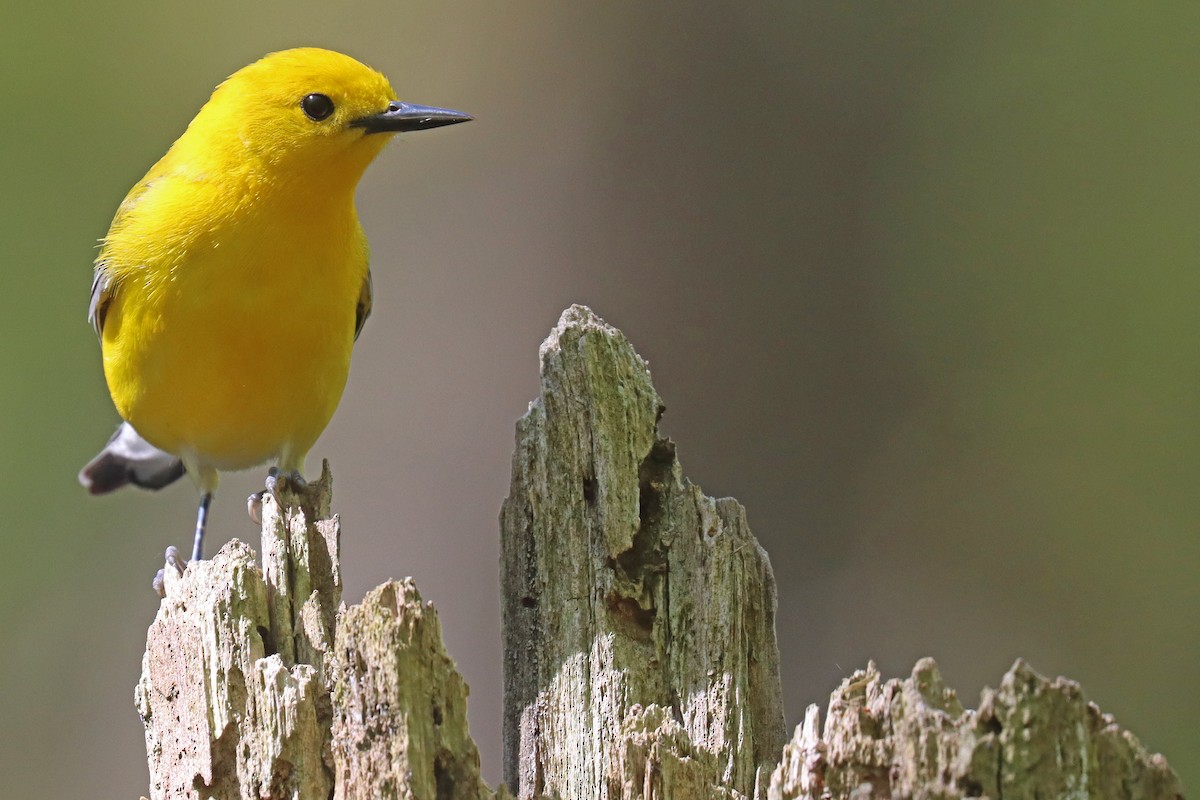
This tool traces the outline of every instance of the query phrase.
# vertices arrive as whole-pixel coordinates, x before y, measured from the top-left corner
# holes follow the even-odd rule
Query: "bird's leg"
[[[307,487],[307,483],[298,470],[291,470],[284,473],[279,467],[273,466],[268,470],[264,491],[252,493],[247,499],[247,511],[252,522],[257,525],[261,525],[262,519],[261,511],[263,497],[269,493],[279,504],[279,492],[286,489],[301,490]]]
[[[219,482],[219,475],[214,468],[200,465],[193,454],[186,452],[180,456],[186,471],[193,479],[200,491],[200,496],[193,547],[192,560],[197,561],[203,558],[203,540],[205,533],[209,507]],[[179,575],[183,575],[186,564],[181,558],[178,550],[173,546],[166,549],[166,565],[175,569]],[[158,571],[151,584],[160,597],[165,597],[165,568]]]
[[[201,560],[203,557],[203,540],[205,533],[209,506],[213,496],[212,492],[204,492],[201,496],[197,516],[197,520],[194,541],[192,560]]]
[[[169,546],[165,552],[165,561],[166,565],[174,569],[180,577],[184,574],[185,565],[176,546]],[[165,567],[158,570],[155,577],[152,582],[152,587],[160,598],[165,598],[166,594],[165,585]]]

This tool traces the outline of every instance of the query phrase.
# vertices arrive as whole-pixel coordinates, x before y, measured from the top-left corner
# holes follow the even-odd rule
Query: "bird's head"
[[[473,119],[463,112],[399,102],[390,84],[383,75],[348,56],[320,48],[299,48],[273,53],[233,74],[220,85],[179,142],[217,150],[220,157],[237,163],[247,159],[282,176],[321,175],[343,177],[353,184],[393,134],[455,124]]]

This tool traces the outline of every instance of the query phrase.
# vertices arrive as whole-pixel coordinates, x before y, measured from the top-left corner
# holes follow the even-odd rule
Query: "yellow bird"
[[[462,112],[399,102],[386,77],[345,55],[311,47],[273,53],[237,72],[220,84],[183,134],[122,201],[96,261],[88,316],[100,339],[107,385],[123,423],[104,450],[80,472],[80,481],[95,495],[129,484],[158,489],[187,472],[201,492],[192,558],[200,559],[207,515],[220,471],[244,469],[275,460],[279,470],[298,479],[307,453],[333,416],[346,383],[353,345],[372,307],[367,241],[357,217],[353,195],[361,175],[392,135],[472,120]]]

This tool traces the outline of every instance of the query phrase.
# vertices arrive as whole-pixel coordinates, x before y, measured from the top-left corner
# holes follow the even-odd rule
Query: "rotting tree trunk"
[[[520,798],[751,797],[774,765],[786,740],[775,635],[776,588],[767,556],[750,533],[742,507],[733,499],[713,500],[683,478],[673,443],[658,436],[657,423],[663,410],[646,365],[623,336],[584,307],[569,308],[541,349],[541,394],[518,425],[511,491],[501,514],[503,614],[505,661],[504,779]]]
[[[411,581],[386,583],[369,593],[361,604],[340,611],[339,523],[329,512],[332,479],[325,464],[321,480],[302,489],[281,491],[282,509],[268,496],[263,507],[263,570],[248,546],[234,540],[209,561],[190,564],[181,577],[168,563],[165,598],[150,628],[136,700],[145,726],[152,800],[184,798],[306,800],[366,798],[492,798],[480,779],[477,749],[466,730],[466,685],[444,651],[438,618]]]
[[[683,478],[672,443],[657,436],[660,403],[644,363],[621,334],[581,306],[570,308],[542,347],[542,392],[519,424],[511,493],[502,510],[506,781],[521,798],[656,800],[867,800],[871,798],[1182,798],[1178,780],[1160,755],[1152,755],[1064,679],[1048,681],[1019,661],[995,690],[985,690],[978,711],[965,710],[928,659],[919,662],[908,680],[883,682],[873,665],[844,682],[831,699],[824,733],[814,705],[786,746],[774,629],[775,589],[767,557],[748,530],[743,509],[732,499],[712,500]],[[480,781],[478,754],[466,728],[466,687],[444,650],[437,615],[410,580],[385,583],[349,610],[341,606],[338,520],[330,514],[331,479],[326,465],[320,481],[264,500],[263,569],[248,546],[234,540],[211,561],[190,564],[182,577],[167,565],[165,597],[150,628],[136,698],[145,725],[152,798],[485,800],[511,797],[503,785],[496,796]]]
[[[136,700],[145,726],[153,798],[191,798],[328,797],[334,779],[327,758],[331,713],[324,662],[330,651],[335,617],[341,598],[337,520],[328,514],[332,480],[326,465],[321,480],[297,494],[287,493],[290,506],[284,514],[270,497],[264,501],[263,540],[264,568],[260,571],[251,548],[234,540],[210,561],[192,562],[182,576],[169,563],[164,571],[166,595],[150,628]]]

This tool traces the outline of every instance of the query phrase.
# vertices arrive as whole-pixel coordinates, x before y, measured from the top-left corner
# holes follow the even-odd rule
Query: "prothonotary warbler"
[[[220,84],[173,146],[130,191],[118,209],[95,264],[88,317],[100,338],[105,376],[115,407],[124,421],[102,452],[81,470],[80,481],[95,495],[129,484],[158,489],[187,472],[200,491],[192,559],[202,558],[206,517],[221,471],[243,469],[274,461],[280,473],[299,481],[306,455],[333,415],[346,383],[353,345],[372,308],[372,287],[366,238],[357,217],[353,195],[361,175],[393,135],[472,120],[462,112],[399,102],[386,77],[345,55],[323,49],[301,48],[274,53],[242,69]]]

